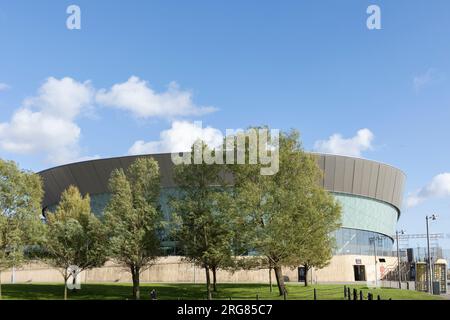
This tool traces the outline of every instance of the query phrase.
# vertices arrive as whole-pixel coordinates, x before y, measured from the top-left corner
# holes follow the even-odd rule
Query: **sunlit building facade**
[[[319,184],[332,194],[342,205],[342,226],[332,234],[336,240],[335,254],[330,265],[323,270],[318,270],[311,275],[313,281],[364,281],[377,278],[383,279],[383,274],[394,268],[392,256],[393,237],[399,217],[406,175],[398,169],[386,164],[358,158],[324,154],[315,154],[319,166],[323,171],[323,177]],[[51,210],[57,205],[61,194],[69,185],[76,185],[83,194],[89,194],[91,198],[91,206],[96,215],[101,216],[110,198],[108,191],[108,180],[113,169],[120,168],[126,169],[137,157],[154,157],[159,163],[161,175],[161,206],[166,216],[170,215],[170,209],[167,203],[169,196],[177,192],[177,187],[173,180],[173,165],[170,154],[157,154],[153,155],[132,156],[94,160],[60,166],[40,172],[44,182],[45,196],[43,206]],[[163,239],[163,253],[173,259],[181,254],[180,245],[170,239]],[[297,272],[286,271],[293,282],[301,280],[302,274],[300,267]],[[156,279],[165,282],[173,279]],[[242,276],[243,282],[247,277]],[[251,277],[247,281],[253,281]]]

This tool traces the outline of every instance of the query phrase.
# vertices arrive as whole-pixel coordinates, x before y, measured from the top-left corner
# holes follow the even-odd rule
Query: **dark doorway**
[[[363,265],[354,265],[354,273],[355,281],[366,281],[365,266]]]
[[[298,267],[298,282],[304,282],[305,280],[305,268],[303,267]]]

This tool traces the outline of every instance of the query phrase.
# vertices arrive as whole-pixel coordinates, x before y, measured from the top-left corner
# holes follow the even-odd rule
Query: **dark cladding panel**
[[[323,155],[318,155],[316,154],[314,155],[315,157],[319,167],[322,172],[321,178],[319,180],[318,184],[322,187],[324,187],[325,179],[325,172],[324,174],[325,168],[325,156]]]
[[[51,171],[48,171],[44,173],[46,174],[41,175],[42,177],[45,194],[44,201],[44,206],[48,206],[52,204],[56,204],[59,200],[60,194],[60,190],[56,183]]]
[[[355,164],[355,160],[354,158],[346,157],[348,158],[344,158],[345,162],[344,179],[344,189],[343,189],[345,193],[352,193],[353,191],[354,170]]]
[[[170,154],[160,154],[155,156],[155,159],[158,161],[160,169],[161,181],[163,187],[174,187],[175,185],[173,179],[173,171],[174,165]]]
[[[335,177],[334,186],[334,191],[339,192],[344,192],[344,185],[345,165],[345,157],[336,157]]]
[[[404,185],[406,177],[405,176],[403,172],[397,170],[396,174],[395,189],[394,188],[393,203],[399,208],[401,208],[402,204],[403,195],[404,189]]]
[[[109,179],[113,170],[122,168],[122,164],[118,158],[114,158],[110,159],[94,161],[93,160],[93,165],[95,169],[97,174],[100,178],[102,182],[102,185],[107,187]],[[105,190],[108,188],[104,189]]]
[[[89,161],[87,162],[78,163],[71,165],[68,167],[72,174],[82,195],[91,194],[95,194],[102,193],[103,190],[99,181],[99,178],[91,162]]]
[[[141,157],[135,156],[137,157],[132,156],[134,157],[126,157],[118,158],[120,165],[119,167],[122,168],[126,172],[130,165],[136,160]],[[145,158],[145,156],[142,156],[142,158]]]
[[[359,194],[369,196],[370,192],[370,183],[372,175],[373,165],[373,163],[364,160],[360,160],[362,161],[362,170],[360,179],[361,183],[361,193]]]
[[[335,174],[336,158],[335,156],[325,155],[324,161],[325,160],[324,181],[324,187],[326,190],[333,191],[334,189]]]
[[[390,166],[386,166],[386,174],[384,182],[383,189],[382,200],[388,202],[388,203],[392,203],[393,196],[394,192],[395,182],[395,178],[396,170]]]
[[[362,181],[364,166],[364,161],[361,159],[355,159],[354,169],[353,184],[353,188],[352,193],[359,195],[361,195],[363,191],[362,190]]]
[[[68,167],[64,166],[60,167],[58,167],[51,171],[51,173],[53,176],[56,182],[59,192],[61,192],[65,190],[70,186],[72,185],[76,186],[77,184]]]
[[[400,171],[390,166],[367,160],[343,156],[315,154],[319,166],[323,171],[323,180],[318,181],[327,191],[340,192],[359,195],[384,201],[392,204],[400,209],[403,195],[403,190],[406,176]],[[99,194],[108,192],[108,182],[111,172],[117,168],[127,169],[129,165],[139,157],[152,157],[159,162],[162,187],[174,187],[173,174],[173,165],[170,154],[158,154],[152,155],[132,156],[89,161],[67,165],[44,171],[40,173],[44,181],[45,194],[44,205],[52,205],[59,201],[60,193],[70,185],[76,185],[82,193]]]
[[[109,189],[108,185],[109,181],[109,179],[113,170],[117,168],[120,168],[120,162],[116,159],[109,159],[107,160],[103,160],[93,161],[92,164],[96,173],[99,178],[99,181],[102,191],[101,193],[107,193]]]
[[[378,178],[377,189],[375,198],[378,199],[383,200],[384,189],[384,185],[386,178],[387,172],[387,168],[384,164],[380,165],[380,166]]]
[[[370,168],[370,175],[368,180],[369,186],[368,192],[366,196],[372,197],[373,198],[377,198],[376,196],[378,180],[379,170],[380,165],[379,164],[374,162],[367,163]]]

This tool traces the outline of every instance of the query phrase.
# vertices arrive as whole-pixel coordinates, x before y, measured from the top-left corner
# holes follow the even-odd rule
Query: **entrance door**
[[[363,265],[354,265],[354,273],[355,281],[366,281],[365,266]]]
[[[303,267],[298,267],[298,281],[300,282],[304,282],[305,280],[305,268]]]

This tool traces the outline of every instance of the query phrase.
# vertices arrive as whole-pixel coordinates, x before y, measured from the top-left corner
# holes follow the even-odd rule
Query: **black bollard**
[[[353,300],[355,300],[356,302],[357,298],[357,291],[354,287],[353,292]]]
[[[345,285],[344,286],[344,299],[347,298],[347,289]]]
[[[373,300],[373,297],[371,293],[368,293],[368,300]]]
[[[362,290],[360,292],[360,299],[361,301],[365,299],[364,298]]]
[[[317,295],[316,288],[314,288],[314,300],[317,300]]]
[[[350,288],[348,286],[347,291],[347,296],[348,300],[351,300]]]
[[[381,299],[380,295],[377,295],[377,300],[381,300]]]

